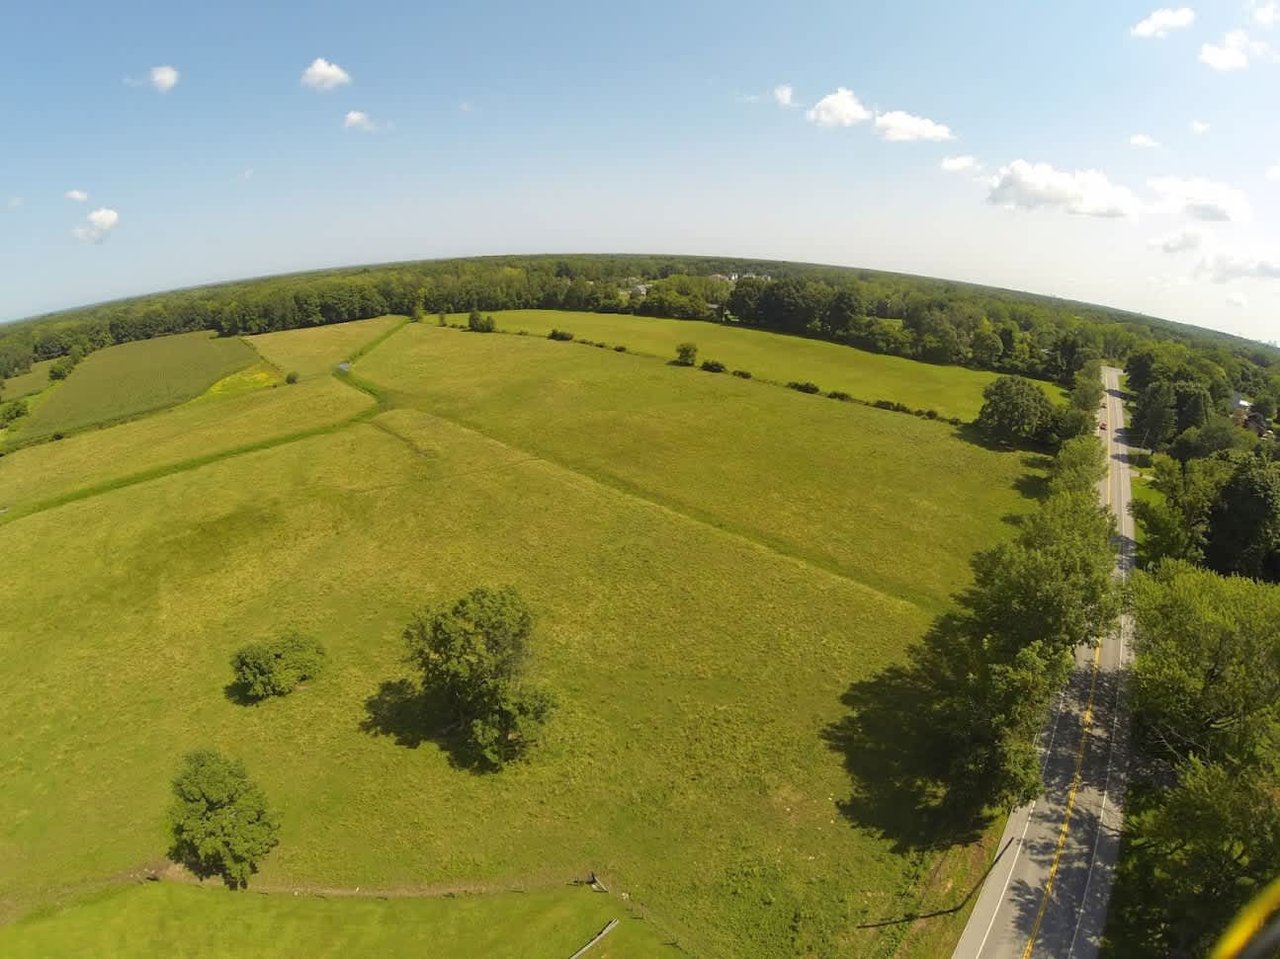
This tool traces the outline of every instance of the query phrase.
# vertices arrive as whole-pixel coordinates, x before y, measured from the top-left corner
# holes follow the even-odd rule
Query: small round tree
[[[694,366],[697,361],[697,357],[698,349],[695,343],[689,342],[680,343],[676,348],[676,357],[675,364],[683,366]]]
[[[212,749],[188,753],[172,786],[175,798],[168,814],[173,840],[169,856],[203,879],[218,874],[231,889],[244,888],[260,862],[278,843],[279,824],[258,787],[250,781],[242,763],[227,758]]]
[[[316,640],[294,633],[289,633],[270,643],[256,642],[240,648],[231,660],[236,683],[249,699],[258,699],[289,694],[300,683],[318,676],[324,665],[324,649]]]

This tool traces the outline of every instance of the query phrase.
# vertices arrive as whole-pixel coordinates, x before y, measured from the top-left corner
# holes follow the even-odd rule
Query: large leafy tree
[[[440,703],[454,728],[464,734],[480,761],[496,769],[521,756],[535,742],[555,703],[550,693],[526,681],[528,642],[534,624],[531,612],[515,588],[492,589],[481,586],[450,605],[415,617],[403,633],[411,659],[422,672],[424,689]]]
[[[168,813],[172,835],[171,858],[185,865],[202,878],[219,875],[230,888],[244,888],[262,860],[278,842],[279,824],[258,787],[250,781],[242,763],[225,757],[213,750],[202,750],[187,754],[172,785],[175,798]]]
[[[1150,752],[1174,762],[1193,757],[1211,761],[1252,761],[1271,746],[1280,723],[1280,590],[1237,577],[1227,578],[1171,560],[1150,574],[1136,574],[1132,586],[1136,657],[1132,680],[1134,717]]]
[[[1242,461],[1222,488],[1209,514],[1205,551],[1206,564],[1220,573],[1238,574],[1272,582],[1280,582],[1280,463],[1259,457],[1251,457]]]
[[[1054,424],[1055,414],[1053,405],[1040,387],[1032,381],[1018,376],[1001,376],[984,389],[984,403],[976,421],[977,427],[990,438],[1000,443],[1017,444],[1041,440]]]

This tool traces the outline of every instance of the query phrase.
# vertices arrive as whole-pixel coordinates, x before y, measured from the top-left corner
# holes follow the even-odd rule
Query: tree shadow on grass
[[[440,698],[424,690],[411,680],[402,678],[382,682],[375,693],[365,700],[365,718],[358,724],[361,731],[374,737],[388,736],[399,746],[415,749],[427,742],[435,743],[447,756],[452,766],[476,773],[495,772],[494,767],[484,759],[467,739],[459,725],[452,720]]]
[[[822,737],[830,749],[840,754],[853,782],[852,796],[839,807],[849,821],[893,841],[895,853],[941,848],[977,841],[991,820],[980,806],[948,791],[946,785],[951,776],[952,757],[945,737],[947,720],[940,715],[939,705],[945,695],[945,670],[939,668],[938,658],[929,654],[930,645],[945,644],[956,623],[950,616],[939,619],[923,644],[913,647],[907,664],[890,666],[870,678],[852,684],[840,700],[851,712],[822,731]]]
[[[250,694],[247,685],[239,681],[234,681],[224,686],[224,696],[231,703],[238,706],[252,706],[260,704],[263,700]]]

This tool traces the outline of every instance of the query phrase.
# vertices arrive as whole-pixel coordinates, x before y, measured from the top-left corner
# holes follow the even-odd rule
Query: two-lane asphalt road
[[[1060,696],[1041,739],[1046,793],[1030,805],[1012,813],[998,847],[998,854],[952,959],[1031,959],[1035,957],[1093,959],[1099,951],[1119,845],[1128,755],[1128,725],[1123,702],[1123,673],[1127,664],[1131,624],[1125,616],[1116,631],[1096,647],[1078,650],[1072,677]],[[1103,369],[1106,396],[1100,415],[1100,432],[1107,454],[1108,474],[1099,487],[1099,496],[1116,517],[1121,542],[1116,576],[1127,576],[1134,562],[1133,520],[1127,509],[1132,495],[1118,369]]]

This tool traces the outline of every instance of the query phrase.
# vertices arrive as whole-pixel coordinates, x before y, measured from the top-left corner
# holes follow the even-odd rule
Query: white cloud
[[[1131,146],[1141,148],[1156,148],[1160,146],[1159,142],[1149,135],[1144,133],[1138,133],[1131,136],[1128,141]]]
[[[976,169],[978,164],[975,158],[969,155],[960,155],[962,156],[947,157],[942,160],[939,167],[946,172],[964,172]]]
[[[1223,254],[1206,259],[1200,265],[1199,270],[1209,274],[1216,283],[1224,283],[1238,279],[1269,279],[1280,280],[1280,259],[1274,259]]]
[[[1228,305],[1238,308],[1244,308],[1248,306],[1248,299],[1241,293],[1237,292],[1233,292],[1226,297]]]
[[[464,100],[459,102],[458,107],[459,111],[465,113],[473,112],[475,108],[473,103],[469,100]]]
[[[366,112],[353,110],[346,113],[344,119],[344,127],[348,129],[357,129],[368,132],[376,131],[377,125]]]
[[[1246,195],[1238,189],[1222,183],[1201,178],[1187,178],[1167,176],[1148,180],[1148,187],[1158,195],[1158,208],[1165,212],[1180,213],[1197,220],[1213,222],[1248,220],[1253,212]]]
[[[1264,57],[1270,55],[1271,50],[1265,42],[1251,40],[1244,30],[1235,30],[1226,34],[1221,45],[1205,44],[1201,47],[1199,60],[1215,70],[1222,71],[1244,70],[1249,66],[1251,59]]]
[[[1020,159],[1000,169],[990,182],[988,202],[1005,207],[1031,209],[1042,207],[1057,207],[1075,215],[1112,218],[1128,216],[1137,212],[1141,205],[1137,197],[1128,188],[1111,183],[1104,174],[1096,170],[1074,171],[1060,171],[1046,163],[1031,163]]]
[[[65,198],[76,202],[86,202],[89,198],[87,192],[77,189],[67,190],[64,196]]]
[[[300,82],[304,85],[319,91],[328,91],[351,82],[351,77],[346,71],[336,64],[318,56],[303,73]]]
[[[1253,4],[1252,14],[1254,22],[1265,28],[1270,28],[1280,22],[1280,4],[1272,0],[1268,2],[1260,2],[1256,0]]]
[[[167,93],[178,84],[180,76],[179,71],[170,65],[163,65],[150,68],[149,81],[152,87],[162,93]]]
[[[242,171],[238,178],[244,181],[248,181],[254,176],[254,169],[251,167]]]
[[[73,229],[72,233],[77,239],[97,243],[102,242],[117,225],[119,221],[119,214],[115,210],[107,208],[97,208],[88,215],[89,226],[80,226]]]
[[[1198,120],[1193,120],[1190,124],[1190,128],[1191,132],[1197,135],[1203,135],[1210,131],[1210,125],[1204,121]]]
[[[1268,169],[1265,174],[1267,180],[1280,182],[1280,162]]]
[[[780,106],[788,108],[795,106],[794,93],[793,87],[789,84],[779,84],[773,88],[772,94],[775,101]]]
[[[935,142],[952,140],[954,137],[949,127],[926,118],[912,115],[903,111],[892,111],[876,115],[875,126],[885,140],[894,142],[929,141]]]
[[[25,202],[24,198],[20,196],[11,196],[6,202],[6,209],[11,211],[19,209]]]
[[[1201,231],[1193,229],[1184,229],[1173,234],[1152,240],[1149,245],[1166,253],[1173,254],[1196,250],[1200,248],[1204,240],[1204,235]]]
[[[848,127],[870,119],[872,114],[858,99],[851,90],[840,86],[836,91],[824,97],[806,112],[806,118],[817,125],[825,127]]]
[[[1195,11],[1187,6],[1179,8],[1162,8],[1155,11],[1131,28],[1131,35],[1141,38],[1165,38],[1171,30],[1188,28],[1195,21]]]

